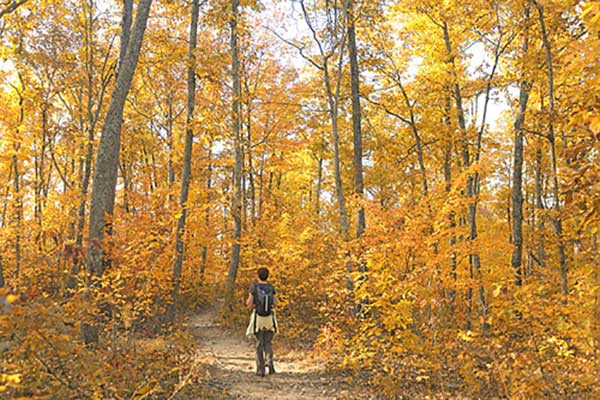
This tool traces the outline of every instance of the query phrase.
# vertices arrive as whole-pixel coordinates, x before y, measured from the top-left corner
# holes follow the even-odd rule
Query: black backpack
[[[255,286],[255,295],[254,302],[256,309],[256,313],[261,316],[269,316],[272,314],[274,297],[274,287],[270,284],[263,284],[257,283]]]

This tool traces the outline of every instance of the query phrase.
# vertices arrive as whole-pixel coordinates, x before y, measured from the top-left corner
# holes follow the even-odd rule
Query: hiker
[[[270,375],[275,373],[273,362],[272,341],[273,337],[278,329],[274,311],[275,301],[275,290],[272,284],[267,281],[269,274],[269,270],[264,267],[258,268],[258,282],[251,284],[250,291],[245,305],[249,308],[253,310],[248,328],[246,334],[249,338],[253,334],[257,340],[256,349],[257,370],[256,375],[265,377],[265,357]]]

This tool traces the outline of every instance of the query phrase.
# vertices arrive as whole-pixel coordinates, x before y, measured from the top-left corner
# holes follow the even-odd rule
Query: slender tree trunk
[[[543,200],[543,191],[544,193],[543,185],[542,156],[541,142],[539,139],[537,143],[535,165],[535,203],[537,212],[538,226],[537,224],[538,236],[538,250],[537,261],[540,267],[541,268],[545,268],[545,219],[544,212],[545,206]]]
[[[325,142],[325,138],[322,138],[322,142],[320,147],[320,151],[317,163],[318,170],[317,171],[317,179],[315,195],[315,214],[318,218],[321,212],[321,208],[320,201],[322,188],[323,178],[323,163],[325,148],[326,147]]]
[[[92,167],[93,148],[96,126],[103,103],[105,90],[108,82],[103,82],[98,98],[98,103],[94,112],[93,108],[94,98],[93,93],[94,85],[95,69],[94,65],[95,55],[93,39],[94,31],[94,2],[90,0],[88,6],[86,20],[87,25],[85,38],[86,42],[86,70],[87,78],[86,87],[87,91],[86,110],[88,123],[86,129],[82,123],[82,130],[87,129],[87,138],[85,146],[85,159],[83,164],[82,177],[80,181],[80,199],[77,216],[76,244],[79,249],[83,246],[83,234],[85,222],[85,213]],[[132,5],[124,4],[121,38],[121,48],[119,60],[122,60],[125,55],[126,48],[123,48],[123,43],[128,41],[131,22]],[[74,265],[72,270],[73,274],[79,272],[79,265]],[[125,0],[126,3],[132,0]]]
[[[443,27],[444,39],[449,60],[452,65],[452,73],[454,89],[454,94],[457,110],[458,124],[461,134],[461,151],[463,167],[466,171],[470,168],[471,164],[469,145],[462,101],[461,89],[458,81],[449,33],[447,24],[444,22]],[[476,201],[474,198],[474,192],[475,180],[473,175],[468,173],[467,177],[466,192],[466,196],[469,200],[467,219],[469,226],[469,240],[472,244],[477,238],[476,215]],[[480,258],[478,253],[474,250],[470,250],[469,258],[470,268],[470,278],[474,278],[474,273],[480,275]],[[480,286],[478,291],[482,317],[485,325],[487,310],[487,306],[484,294],[484,288]],[[471,328],[471,319],[470,315],[472,294],[472,288],[468,288],[467,294],[468,310],[467,315],[467,329]]]
[[[207,199],[205,213],[205,221],[206,233],[204,241],[207,241],[209,236],[210,228],[210,211],[212,183],[212,173],[213,169],[212,162],[212,148],[209,144],[208,157],[208,174],[206,186],[207,195]],[[208,253],[208,244],[205,242],[202,246],[201,255],[200,278],[200,285],[204,282],[205,269],[206,269]]]
[[[335,93],[332,86],[329,68],[329,61],[333,54],[325,51],[316,31],[310,21],[304,2],[301,0],[300,4],[307,24],[319,49],[322,61],[319,65],[309,59],[312,64],[322,71],[326,92],[331,123],[331,131],[333,139],[334,173],[334,177],[340,224],[340,229],[344,243],[350,240],[349,231],[349,226],[341,175],[341,164],[339,148],[339,139],[338,116],[342,73],[343,71],[343,60],[345,51],[348,17],[345,12],[340,39],[338,43],[339,47],[339,55],[335,88]],[[355,312],[354,308],[353,281],[351,277],[352,269],[352,265],[349,252],[346,253],[347,288],[350,295],[350,302],[352,306],[349,313],[354,316]],[[338,39],[338,20],[332,21],[328,19],[328,27],[333,39]],[[348,9],[348,0],[346,0],[345,9]]]
[[[353,159],[354,175],[354,192],[359,202],[356,218],[356,228],[357,230],[356,237],[360,238],[366,228],[365,211],[362,202],[364,195],[362,152],[361,112],[360,105],[359,82],[359,71],[354,19],[353,6],[352,0],[347,0],[346,8],[347,12],[348,36],[348,45],[351,75],[352,122],[353,126],[353,145],[354,155]]]
[[[189,40],[187,81],[187,100],[186,133],[182,177],[182,182],[180,198],[180,216],[177,223],[176,240],[176,255],[173,270],[173,279],[174,283],[171,301],[167,314],[167,319],[170,324],[174,321],[176,305],[178,299],[182,270],[184,246],[183,237],[184,239],[186,218],[188,209],[187,205],[191,175],[191,165],[193,141],[193,123],[195,103],[195,92],[196,88],[195,71],[195,64],[196,58],[194,52],[196,47],[199,10],[199,0],[193,0],[192,4]]]
[[[263,186],[263,179],[264,169],[266,156],[266,152],[264,149],[261,156],[261,161],[259,169],[259,185],[258,208],[258,219],[260,220],[263,214],[263,191],[264,193]]]
[[[23,201],[21,191],[21,178],[19,170],[19,163],[18,156],[20,148],[20,142],[21,134],[19,130],[24,120],[24,100],[22,92],[17,90],[19,98],[19,117],[17,126],[16,137],[18,141],[13,144],[13,148],[14,152],[12,157],[13,171],[13,187],[15,199],[15,218],[16,222],[15,245],[15,266],[14,277],[15,287],[18,287],[21,264],[21,241],[23,212]],[[21,82],[21,86],[23,86],[23,81],[21,76],[19,73],[19,78]]]
[[[523,156],[524,128],[525,117],[531,84],[525,79],[523,71],[522,74],[520,87],[518,108],[514,124],[515,137],[514,141],[513,162],[512,195],[512,235],[511,235],[513,247],[511,263],[515,273],[515,284],[520,287],[523,283],[524,274],[522,265],[523,241],[522,229],[523,221],[523,195],[522,190]],[[529,46],[527,33],[526,31],[522,49],[522,58],[527,59]],[[529,17],[529,9],[525,9],[525,20],[527,24]]]
[[[169,93],[167,106],[168,110],[166,117],[166,131],[167,137],[168,155],[167,176],[168,198],[168,206],[170,210],[173,206],[174,197],[173,190],[173,186],[175,182],[175,173],[173,163],[174,148],[173,127],[173,102],[172,95],[173,94]]]
[[[130,184],[129,177],[127,169],[126,160],[121,156],[119,168],[121,172],[121,177],[123,181],[123,207],[126,213],[130,213],[129,200],[129,196]],[[126,146],[123,143],[122,149],[122,153],[127,154]]]
[[[0,223],[0,228],[4,229],[6,226],[6,215],[8,200],[9,186],[7,185],[5,192],[3,210]],[[1,253],[0,256],[0,288],[4,287],[5,285],[3,266],[3,259]],[[9,182],[11,178],[10,173],[8,178]]]
[[[78,220],[76,240],[77,247],[81,248],[83,244],[83,233],[85,221],[85,210],[91,174],[91,167],[93,154],[94,128],[95,123],[88,127],[88,131],[85,160],[84,164],[83,179],[81,183],[81,197],[78,209]]]
[[[251,221],[253,228],[256,224],[256,195],[254,173],[252,150],[252,142],[251,119],[251,111],[250,104],[248,104],[247,127],[247,150],[246,150],[248,161],[248,180],[250,195],[250,213]]]
[[[234,221],[234,225],[232,249],[229,272],[227,282],[226,301],[231,308],[233,304],[234,287],[240,260],[241,245],[240,241],[241,237],[242,225],[241,217],[242,211],[242,187],[243,157],[240,127],[240,108],[241,92],[239,66],[238,29],[239,7],[239,0],[232,0],[232,16],[230,21],[231,35],[230,43],[232,55],[232,83],[233,88],[232,101],[232,110],[233,132],[235,152],[234,177],[234,193],[232,205],[232,213]]]
[[[329,87],[328,92],[330,99],[330,113],[332,125],[334,159],[334,176],[340,223],[341,232],[346,241],[348,238],[348,234],[349,230],[347,214],[345,203],[345,198],[342,185],[340,160],[339,151],[338,113],[338,106],[336,101],[331,94],[331,88]],[[326,78],[327,86],[330,86],[329,81],[329,75],[327,71]]]
[[[242,161],[242,165],[241,188],[241,192],[242,194],[241,199],[242,205],[241,207],[242,211],[241,215],[242,233],[248,232],[247,223],[248,217],[247,209],[248,197],[246,187],[246,179],[245,168],[246,164],[245,155],[245,151],[243,142],[243,138],[241,138],[242,142],[242,157],[241,155]],[[242,123],[240,127],[242,129]],[[242,135],[242,133],[239,134]]]
[[[565,297],[568,293],[568,267],[563,234],[558,176],[556,148],[554,126],[553,121],[556,115],[554,88],[553,62],[550,43],[548,37],[545,24],[543,7],[537,0],[535,3],[537,7],[542,36],[542,42],[545,50],[550,108],[550,116],[548,137],[550,144],[551,161],[552,171],[553,208],[555,213],[551,221],[558,239],[558,247],[559,259],[561,270],[561,290]],[[563,135],[563,143],[565,139]]]
[[[424,162],[423,146],[419,132],[417,128],[416,121],[414,115],[413,105],[410,101],[399,76],[398,75],[396,81],[400,89],[404,99],[405,103],[409,110],[410,124],[414,139],[417,153],[417,157],[422,180],[423,194],[426,197],[428,194],[428,185],[425,165]]]
[[[0,288],[2,288],[6,285],[5,284],[3,269],[3,259],[1,254],[0,256]]]
[[[122,68],[126,53],[128,48],[131,32],[131,27],[133,19],[133,0],[123,0],[123,14],[121,24],[120,47],[119,57],[117,69],[117,74],[119,74]]]
[[[456,271],[457,265],[456,254],[454,247],[456,244],[456,237],[453,232],[449,237],[450,257],[449,261],[450,271],[453,287],[449,290],[450,312],[454,316],[454,312],[456,293],[456,285],[457,275]],[[444,170],[445,192],[450,194],[452,186],[452,138],[450,137],[446,146],[444,157]],[[449,95],[446,99],[444,118],[444,123],[448,129],[451,133],[451,119],[450,115],[451,109],[451,101]],[[450,211],[448,217],[450,229],[454,229],[456,225],[456,217],[454,211]]]
[[[42,198],[45,176],[44,169],[45,171],[45,156],[48,132],[48,123],[47,102],[47,98],[41,109],[42,119],[42,135],[39,156],[36,154],[34,158],[35,183],[34,194],[34,219],[41,234],[42,226],[43,202]],[[38,245],[42,246],[43,241],[44,240],[40,240]],[[43,251],[42,247],[38,250]]]

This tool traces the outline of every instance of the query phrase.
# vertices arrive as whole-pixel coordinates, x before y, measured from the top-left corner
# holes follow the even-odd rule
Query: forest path
[[[223,393],[222,399],[270,399],[285,400],[308,399],[353,399],[360,398],[360,392],[355,391],[342,381],[342,377],[334,375],[326,370],[320,363],[310,362],[305,354],[278,354],[277,335],[273,341],[276,374],[260,377],[255,374],[256,370],[254,340],[248,340],[244,337],[245,332],[231,332],[217,323],[216,313],[215,309],[208,309],[193,316],[189,322],[189,329],[197,341],[199,347],[197,355],[201,363],[211,365],[210,372],[209,385],[218,392]]]

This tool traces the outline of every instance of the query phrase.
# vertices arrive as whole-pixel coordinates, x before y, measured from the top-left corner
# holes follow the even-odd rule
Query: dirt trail
[[[246,339],[243,332],[232,333],[216,324],[215,310],[207,310],[191,318],[189,327],[192,333],[197,339],[200,347],[198,353],[203,362],[211,366],[210,386],[222,395],[222,399],[270,399],[285,400],[308,399],[355,399],[363,396],[353,390],[338,377],[334,376],[326,371],[324,366],[298,358],[303,357],[278,354],[277,336],[274,340],[275,366],[277,373],[266,377],[259,377],[254,374],[256,368],[254,342]]]

